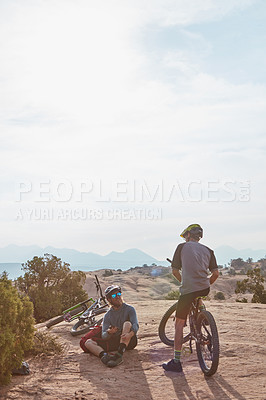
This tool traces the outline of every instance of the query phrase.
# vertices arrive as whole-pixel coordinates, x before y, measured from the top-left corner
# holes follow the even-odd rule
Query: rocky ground
[[[31,370],[31,374],[27,376],[14,376],[10,385],[0,389],[0,398],[8,400],[12,399],[31,400],[119,400],[135,399],[148,400],[188,399],[199,400],[215,399],[260,400],[266,400],[266,367],[265,344],[266,306],[259,304],[245,304],[227,301],[223,302],[207,301],[206,306],[213,314],[217,322],[220,339],[220,363],[217,373],[209,378],[205,378],[199,367],[195,351],[192,355],[182,357],[184,374],[165,373],[160,364],[172,358],[173,350],[162,343],[158,336],[158,325],[162,316],[173,301],[147,299],[139,300],[131,298],[130,293],[125,294],[125,300],[135,306],[140,321],[139,343],[136,349],[125,353],[123,364],[113,369],[109,369],[102,364],[99,359],[89,354],[83,353],[79,346],[79,338],[70,336],[70,325],[64,321],[50,329],[57,335],[64,346],[64,354],[57,356],[50,356],[44,355],[28,360]],[[46,330],[43,323],[37,328]]]

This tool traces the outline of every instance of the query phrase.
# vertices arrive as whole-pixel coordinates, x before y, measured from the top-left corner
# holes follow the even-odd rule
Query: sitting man
[[[101,337],[94,337],[85,341],[85,347],[93,354],[99,357],[103,363],[109,367],[114,367],[122,363],[123,359],[123,354],[125,350],[130,350],[136,347],[137,343],[137,338],[136,334],[139,328],[135,308],[125,303],[122,298],[121,287],[116,285],[111,285],[105,289],[105,295],[111,307],[104,316]],[[109,355],[108,351],[116,351],[115,355]]]

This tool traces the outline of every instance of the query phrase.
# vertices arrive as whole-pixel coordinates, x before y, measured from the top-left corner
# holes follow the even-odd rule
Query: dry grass
[[[57,337],[54,335],[41,331],[36,331],[35,335],[34,336],[34,342],[33,346],[29,352],[28,351],[27,356],[36,356],[42,354],[49,355],[62,354],[63,352],[63,345],[59,342]]]

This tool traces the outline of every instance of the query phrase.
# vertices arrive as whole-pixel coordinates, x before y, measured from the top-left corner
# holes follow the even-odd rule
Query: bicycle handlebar
[[[94,299],[92,298],[90,298],[86,300],[75,305],[68,309],[63,311],[63,313],[69,312],[79,307],[80,307],[90,301],[94,301]]]

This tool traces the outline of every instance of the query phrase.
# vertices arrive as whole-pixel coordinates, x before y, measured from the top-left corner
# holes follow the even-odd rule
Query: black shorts
[[[186,320],[188,314],[194,299],[201,296],[206,296],[209,294],[210,288],[208,288],[203,290],[194,292],[187,294],[181,295],[178,301],[177,307],[176,310],[176,318],[183,319],[181,320]]]
[[[101,338],[93,337],[92,339],[97,342],[97,344],[101,347],[107,352],[114,351],[118,350],[119,345],[121,336],[119,335],[114,335],[116,336],[112,336],[109,340],[104,340]],[[134,349],[137,345],[137,337],[135,334],[131,339],[126,349],[126,350],[130,350]]]

